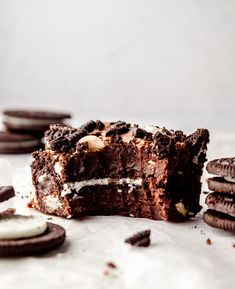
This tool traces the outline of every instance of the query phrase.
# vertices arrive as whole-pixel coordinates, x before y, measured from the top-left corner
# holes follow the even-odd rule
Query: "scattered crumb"
[[[102,273],[106,276],[110,275],[109,274],[109,271],[106,270]]]
[[[203,194],[207,195],[208,194],[211,192],[207,191],[203,191]]]
[[[235,242],[232,247],[235,248]]]
[[[200,233],[203,235],[205,235],[205,233],[201,228]]]
[[[108,268],[109,269],[104,270],[103,275],[113,277],[117,277],[116,273],[117,273],[116,269],[118,268],[116,264],[112,262],[107,262],[106,265]]]
[[[150,244],[150,235],[151,231],[150,230],[146,230],[137,233],[130,237],[125,240],[125,243],[127,243],[133,246],[144,247],[148,247]]]
[[[48,217],[47,220],[52,220],[52,217]]]
[[[116,269],[117,269],[117,265],[116,265],[112,262],[107,262],[106,264],[109,268]]]
[[[208,238],[206,241],[207,244],[210,245],[212,244],[211,240]]]

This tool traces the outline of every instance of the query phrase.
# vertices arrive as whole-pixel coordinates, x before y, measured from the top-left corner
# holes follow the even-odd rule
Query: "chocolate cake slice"
[[[144,128],[121,121],[106,123],[99,121],[90,121],[79,128],[73,128],[69,126],[52,125],[45,135],[46,141],[45,149],[37,151],[33,155],[34,159],[32,163],[32,175],[34,190],[31,195],[30,206],[45,213],[68,217],[73,216],[78,217],[90,215],[118,215],[175,221],[179,221],[196,215],[200,210],[199,200],[201,189],[201,178],[203,166],[206,159],[206,151],[209,140],[209,132],[205,129],[199,129],[188,137],[181,131],[175,131],[153,126]]]

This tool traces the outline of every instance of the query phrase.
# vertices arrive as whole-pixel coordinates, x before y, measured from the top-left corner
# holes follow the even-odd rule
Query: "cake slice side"
[[[205,158],[206,146],[209,140],[208,130],[199,130],[187,138],[181,131],[175,132],[155,127],[143,129],[136,125],[132,126],[123,122],[109,123],[95,122],[91,121],[78,129],[74,129],[69,127],[53,126],[47,134],[47,144],[44,151],[34,152],[34,160],[32,164],[32,174],[35,191],[32,195],[30,205],[46,213],[64,216],[107,215],[119,215],[176,221],[184,219],[194,215],[200,210],[199,201],[201,186],[200,179]]]

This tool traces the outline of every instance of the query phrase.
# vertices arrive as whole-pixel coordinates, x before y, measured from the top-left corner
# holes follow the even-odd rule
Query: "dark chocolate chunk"
[[[228,176],[234,178],[235,178],[235,158],[223,158],[219,159],[216,159],[209,162],[208,163],[206,167],[206,168],[209,173],[221,176]]]
[[[199,166],[203,166],[203,165],[206,160],[206,145],[209,141],[209,133],[207,129],[197,129],[193,134],[189,135],[186,139],[186,144],[190,153],[191,156],[195,156],[197,159],[197,165]]]
[[[185,141],[186,137],[187,136],[183,133],[184,132],[180,130],[176,130],[174,133],[174,137],[177,142],[181,142]]]
[[[50,130],[45,133],[46,140],[47,140],[52,150],[57,151],[68,151],[74,148],[75,148],[76,144],[79,140],[80,139],[88,134],[87,130],[83,128],[77,129],[69,126],[55,125],[50,125]]]
[[[149,230],[144,230],[146,231],[142,231],[138,233],[137,233],[131,237],[127,238],[125,241],[125,243],[127,243],[133,246],[135,246],[148,247],[150,244],[150,235],[151,231]]]
[[[80,127],[79,129],[81,130],[85,130],[84,129],[89,133],[93,131],[96,127],[96,122],[92,120],[91,120],[87,122],[81,126]]]
[[[173,137],[167,133],[165,133],[162,131],[157,131],[153,136],[153,140],[154,148],[153,148],[155,152],[158,156],[160,158],[164,158],[168,156],[173,156],[175,153],[175,141]]]
[[[11,186],[1,186],[0,189],[0,202],[3,202],[15,196],[15,192],[13,187]]]
[[[105,126],[104,123],[99,120],[97,120],[96,123],[96,129],[101,130],[103,130]]]
[[[203,213],[203,218],[204,222],[213,227],[224,230],[228,231],[235,232],[235,218],[231,216],[214,210],[208,209],[207,211]]]
[[[212,191],[223,193],[234,194],[235,196],[235,183],[229,182],[224,179],[225,178],[219,177],[208,178],[208,188]]]
[[[114,123],[113,123],[109,128],[106,133],[106,136],[118,135],[126,133],[130,130],[130,124],[125,123],[127,122],[122,121],[118,121]]]
[[[0,240],[0,256],[4,256],[6,257],[11,256],[34,255],[45,253],[49,251],[58,247],[64,243],[65,239],[65,232],[64,228],[56,224],[51,223],[47,223],[47,229],[45,233],[41,235],[33,237],[20,239],[9,240]]]
[[[133,127],[132,130],[133,136],[137,138],[145,139],[146,140],[150,140],[151,142],[152,138],[152,133],[148,132],[145,130],[141,128],[137,127]]]
[[[224,193],[212,192],[214,193],[211,193],[207,196],[205,201],[209,209],[215,210],[232,216],[235,217],[235,195],[228,194]]]

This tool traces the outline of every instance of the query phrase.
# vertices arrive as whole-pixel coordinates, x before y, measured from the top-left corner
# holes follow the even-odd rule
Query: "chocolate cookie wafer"
[[[31,135],[11,133],[12,132],[5,132],[1,131],[0,134],[0,154],[19,154],[30,153],[34,151],[39,149],[42,145],[41,140]]]
[[[42,135],[44,131],[48,129],[50,124],[60,123],[61,125],[66,118],[71,118],[71,115],[67,113],[61,113],[49,111],[19,110],[5,110],[3,113],[3,120],[5,127],[9,130],[21,133],[29,133],[33,134]]]
[[[223,194],[216,192],[215,192],[208,194],[205,201],[209,209],[218,211],[229,215],[233,217],[235,217],[235,196],[233,195],[227,194]]]
[[[203,218],[204,222],[213,227],[218,228],[216,229],[221,229],[226,231],[235,232],[235,218],[227,214],[222,213],[214,210],[208,209],[207,211],[203,213]]]
[[[235,158],[222,158],[220,159],[216,159],[209,162],[206,167],[207,171],[212,174],[216,175],[216,177],[209,178],[208,181],[208,186],[210,190],[223,193],[235,194]]]

